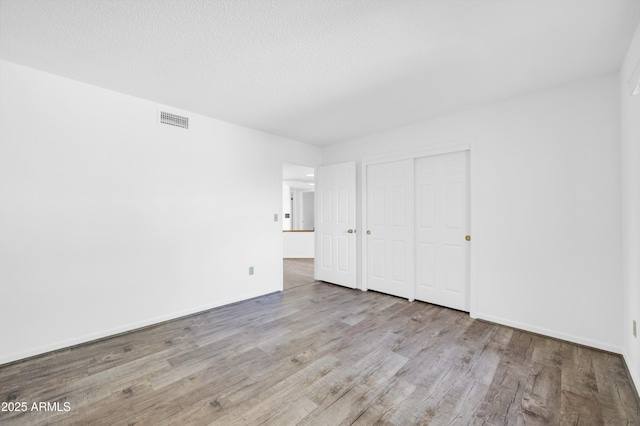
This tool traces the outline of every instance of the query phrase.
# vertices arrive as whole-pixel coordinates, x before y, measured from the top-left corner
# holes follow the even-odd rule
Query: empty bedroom
[[[0,0],[0,425],[640,425],[640,0]]]

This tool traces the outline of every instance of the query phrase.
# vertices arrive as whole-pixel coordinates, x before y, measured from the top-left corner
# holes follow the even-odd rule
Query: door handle
[[[349,229],[347,232],[351,234],[354,233],[355,233],[355,229]]]
[[[371,231],[369,230],[367,230],[366,233],[367,235],[371,235]]]
[[[472,236],[468,235],[466,237],[465,235],[465,240],[467,241],[471,241],[471,237]]]

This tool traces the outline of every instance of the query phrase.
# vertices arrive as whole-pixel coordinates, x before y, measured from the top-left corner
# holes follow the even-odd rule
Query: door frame
[[[477,232],[478,228],[477,215],[477,159],[478,155],[477,144],[474,138],[465,138],[413,149],[391,152],[372,156],[364,157],[361,164],[361,218],[362,227],[359,233],[361,239],[360,243],[361,251],[361,289],[367,292],[367,261],[368,257],[366,240],[367,218],[367,169],[369,165],[405,160],[464,151],[469,151],[469,233],[472,237],[469,253],[469,313],[471,318],[477,318],[478,285],[477,276],[477,255],[476,244],[478,237]]]

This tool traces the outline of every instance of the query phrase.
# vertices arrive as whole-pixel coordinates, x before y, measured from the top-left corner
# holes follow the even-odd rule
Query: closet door
[[[416,197],[415,244],[416,256],[415,279],[415,299],[469,312],[469,243],[465,238],[469,231],[469,217],[468,150],[452,153],[419,158],[415,160],[415,193]]]
[[[367,246],[367,285],[368,289],[414,300],[414,232],[413,227],[414,205],[413,173],[414,159],[406,160],[367,166],[367,228],[365,239]]]

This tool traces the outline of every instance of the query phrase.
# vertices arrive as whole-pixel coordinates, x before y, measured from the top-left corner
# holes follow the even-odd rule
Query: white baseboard
[[[631,358],[625,350],[623,353],[623,358],[625,362],[633,383],[636,389],[636,391],[640,396],[640,367],[631,362]]]
[[[477,313],[476,318],[507,326],[559,339],[578,344],[599,349],[618,354],[622,354],[622,347],[582,337],[564,333],[528,324],[480,313]]]
[[[151,318],[141,321],[112,328],[62,341],[33,348],[23,351],[0,355],[0,366],[12,362],[58,350],[128,332],[145,327],[191,315],[206,311],[218,307],[261,296],[282,290],[282,288],[271,291],[263,292],[252,294],[246,294],[239,297],[220,301],[212,304],[204,305]]]

